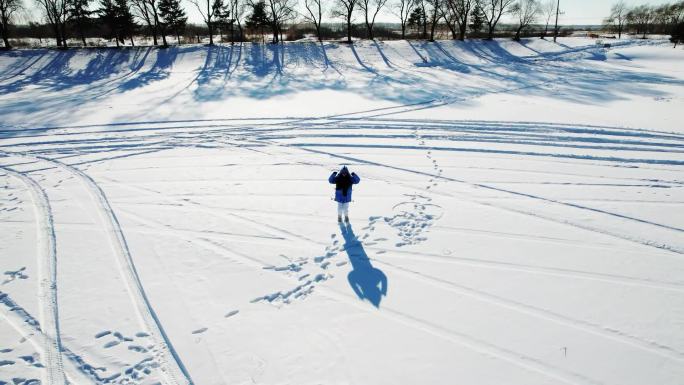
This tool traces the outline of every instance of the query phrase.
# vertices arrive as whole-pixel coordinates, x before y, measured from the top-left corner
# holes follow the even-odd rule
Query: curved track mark
[[[20,180],[29,189],[34,205],[34,213],[37,224],[39,244],[39,292],[40,310],[42,329],[46,336],[44,350],[47,372],[47,383],[51,385],[68,384],[64,371],[61,353],[62,347],[60,332],[57,296],[57,265],[56,242],[52,211],[47,195],[42,187],[31,178],[10,168],[2,167],[6,172]]]
[[[164,330],[145,292],[120,225],[103,191],[91,177],[76,168],[56,160],[40,156],[28,156],[21,154],[15,154],[23,157],[39,159],[52,164],[72,174],[82,182],[98,204],[104,217],[104,221],[112,238],[112,247],[116,249],[117,261],[122,267],[129,291],[134,300],[138,312],[145,325],[159,343],[162,354],[162,360],[163,372],[167,374],[172,383],[194,384],[188,372]]]

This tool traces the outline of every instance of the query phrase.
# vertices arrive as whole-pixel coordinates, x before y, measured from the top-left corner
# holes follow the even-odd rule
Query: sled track
[[[57,298],[57,266],[56,241],[52,211],[48,197],[43,188],[31,178],[8,167],[0,167],[8,173],[18,179],[29,189],[34,205],[34,215],[36,219],[39,244],[38,260],[39,274],[39,291],[38,295],[40,308],[41,329],[45,335],[43,351],[45,357],[47,373],[46,378],[47,383],[53,385],[68,384],[64,371],[61,353],[62,349]]]
[[[116,250],[117,261],[123,270],[127,284],[127,288],[135,304],[137,311],[145,325],[160,346],[162,354],[162,363],[163,371],[168,377],[172,384],[187,385],[194,384],[188,372],[164,330],[145,292],[137,271],[125,238],[117,218],[110,205],[103,191],[94,181],[91,177],[79,170],[60,161],[41,156],[29,156],[21,154],[12,154],[31,159],[37,159],[51,164],[75,176],[80,180],[97,203],[99,207],[112,242],[112,247]]]

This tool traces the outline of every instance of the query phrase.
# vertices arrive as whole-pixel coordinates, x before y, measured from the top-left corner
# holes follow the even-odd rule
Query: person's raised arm
[[[360,182],[360,178],[356,173],[352,172],[351,174],[352,178],[352,183],[354,184],[358,184]]]
[[[334,184],[336,183],[335,181],[336,175],[337,177],[337,172],[334,172],[330,175],[329,180],[328,178],[330,184]]]

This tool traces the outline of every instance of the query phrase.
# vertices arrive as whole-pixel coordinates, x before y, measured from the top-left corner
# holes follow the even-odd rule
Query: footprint
[[[112,334],[122,342],[125,342],[123,341],[129,342],[133,341],[133,339],[128,337],[123,336],[120,332],[115,332]]]
[[[95,337],[97,339],[98,339],[107,335],[111,334],[111,331],[107,330],[108,331],[103,331],[96,334]]]
[[[150,335],[144,332],[139,332],[135,334],[135,336],[140,338],[149,337]]]
[[[239,310],[233,310],[229,312],[223,317],[227,318],[231,317],[239,313]]]
[[[193,331],[192,330],[192,334],[200,334],[205,332],[209,329],[208,328],[204,327]]]
[[[146,353],[148,350],[144,347],[137,345],[129,345],[128,348],[129,350],[138,352],[142,353]]]
[[[121,343],[119,342],[121,341],[111,341],[107,343],[103,346],[106,349],[111,348]]]

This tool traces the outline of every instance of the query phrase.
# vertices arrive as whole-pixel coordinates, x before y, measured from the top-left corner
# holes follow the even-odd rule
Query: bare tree
[[[621,0],[616,3],[612,5],[611,10],[610,16],[603,21],[607,24],[612,24],[618,33],[618,39],[620,39],[624,27],[627,21],[628,7],[624,1]]]
[[[322,17],[323,13],[322,0],[305,0],[305,7],[308,13],[303,15],[304,18],[314,24],[316,30],[316,34],[319,41],[322,41],[321,32],[321,27]]]
[[[560,0],[557,0],[556,9],[555,21],[554,25],[554,29],[553,42],[555,43],[559,34],[559,26],[558,28],[559,15],[561,14],[560,7]]]
[[[276,43],[282,40],[282,30],[284,23],[293,18],[296,13],[295,8],[297,0],[266,0],[269,22],[270,20],[273,37],[273,42]]]
[[[0,33],[2,37],[4,44],[4,48],[8,50],[12,48],[9,41],[9,26],[13,18],[13,15],[22,8],[21,0],[0,0]]]
[[[213,37],[214,31],[215,17],[221,13],[225,7],[223,0],[189,0],[197,9],[201,15],[204,21],[208,28],[209,33],[210,45],[214,45]]]
[[[424,4],[425,3],[429,4],[430,8],[429,13],[429,22],[431,26],[430,32],[430,36],[429,41],[434,41],[435,31],[440,19],[443,17],[442,2],[444,0],[424,0]]]
[[[541,6],[541,13],[544,18],[545,22],[545,26],[543,31],[539,37],[543,39],[546,37],[551,18],[555,15],[556,11],[556,0],[546,0]]]
[[[234,40],[234,25],[237,25],[238,29],[239,36],[241,42],[243,39],[243,30],[242,23],[247,3],[243,0],[230,0],[230,10],[232,17],[233,22],[231,25],[231,42],[235,41]]]
[[[157,35],[158,37],[158,25],[154,16],[148,0],[131,0],[135,16],[140,19],[147,24],[149,33],[153,38],[153,44],[156,45],[158,44]]]
[[[645,5],[641,5],[634,8],[628,12],[626,17],[628,21],[635,26],[637,30],[637,34],[642,33],[643,34],[642,38],[645,39],[649,28],[652,22],[654,17],[654,13],[652,7]]]
[[[367,27],[368,36],[371,40],[374,38],[373,33],[373,29],[377,15],[387,2],[387,0],[359,0],[358,4],[360,9],[364,12],[366,29]]]
[[[417,0],[396,0],[393,6],[393,13],[400,18],[401,28],[401,38],[405,40],[406,31],[411,13],[417,3]]]
[[[347,42],[352,43],[351,33],[352,23],[354,12],[360,0],[336,0],[336,6],[332,12],[333,17],[341,17],[345,19],[347,26]]]
[[[522,31],[534,23],[540,12],[540,5],[538,0],[521,0],[512,7],[512,13],[517,16],[518,21],[518,25],[515,36],[514,35],[514,40],[520,40],[520,36]]]
[[[46,19],[53,30],[58,47],[67,48],[66,35],[66,24],[69,18],[68,5],[68,0],[36,0],[41,7],[45,14]]]
[[[458,29],[458,39],[462,41],[465,39],[466,32],[468,24],[468,19],[470,15],[472,8],[476,3],[474,0],[446,0],[445,2],[446,8],[445,17],[455,39],[456,37],[456,29]]]
[[[423,29],[422,33],[423,37],[423,39],[427,39],[427,10],[426,8],[427,0],[417,0],[418,2],[418,6],[419,6],[421,10],[421,14],[422,18],[421,22]]]
[[[164,24],[160,20],[160,13],[158,7],[158,0],[146,0],[149,6],[155,27],[156,31],[160,32],[162,39],[163,45],[164,47],[168,46],[166,39],[166,29]]]
[[[515,0],[483,0],[484,2],[482,8],[486,18],[486,22],[488,27],[488,39],[492,39],[494,34],[495,29],[498,23],[502,16],[506,14],[511,12],[511,7]]]

